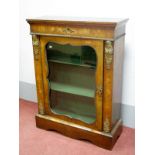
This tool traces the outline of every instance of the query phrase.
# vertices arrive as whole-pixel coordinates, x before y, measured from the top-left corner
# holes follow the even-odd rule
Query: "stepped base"
[[[50,116],[37,114],[36,117],[36,126],[43,129],[50,130],[55,130],[69,137],[77,139],[82,139],[87,140],[100,147],[111,150],[116,141],[120,135],[122,131],[122,121],[120,120],[118,121],[111,132],[112,133],[106,133],[92,129],[85,127],[79,125],[55,118]]]

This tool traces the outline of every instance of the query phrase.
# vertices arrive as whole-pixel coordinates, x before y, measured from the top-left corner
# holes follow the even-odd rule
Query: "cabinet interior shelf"
[[[94,111],[93,114],[91,110],[86,112],[87,111],[84,111],[85,113],[80,112],[83,110],[81,109],[77,109],[75,106],[74,109],[69,108],[72,106],[67,106],[67,108],[64,108],[63,104],[60,105],[56,105],[58,106],[52,108],[52,111],[57,114],[68,116],[68,117],[76,119],[81,120],[87,123],[91,123],[95,122],[96,118],[96,115]],[[89,109],[92,109],[95,108],[90,105]]]
[[[62,60],[50,59],[47,60],[50,62],[52,62],[62,64],[71,65],[75,66],[84,67],[92,69],[95,69],[96,67],[97,66],[86,64],[85,64],[74,62]]]
[[[56,91],[67,93],[76,95],[83,96],[87,97],[94,98],[95,94],[95,93],[94,89],[82,88],[80,87],[67,84],[60,83],[56,82],[50,82],[50,89]]]

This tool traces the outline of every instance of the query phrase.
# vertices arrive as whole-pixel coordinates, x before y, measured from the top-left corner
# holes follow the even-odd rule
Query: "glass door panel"
[[[63,115],[76,119],[80,120],[87,123],[91,123],[95,122],[96,118],[95,89],[96,91],[95,80],[96,68],[97,60],[95,51],[92,47],[88,46],[73,46],[68,44],[64,45],[52,42],[49,42],[46,46],[47,57],[49,72],[48,78],[49,82],[50,94],[49,93],[50,99],[50,105],[52,112],[56,114]]]

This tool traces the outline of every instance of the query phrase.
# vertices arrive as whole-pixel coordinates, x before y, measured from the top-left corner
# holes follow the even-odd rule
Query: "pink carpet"
[[[135,134],[135,130],[130,128],[125,127],[124,126],[122,135],[119,138],[112,151],[106,150],[96,146],[86,141],[84,141],[72,139],[56,132],[52,131],[46,131],[35,127],[35,113],[37,113],[37,104],[27,101],[20,99],[20,155],[134,155],[135,146],[134,141]]]

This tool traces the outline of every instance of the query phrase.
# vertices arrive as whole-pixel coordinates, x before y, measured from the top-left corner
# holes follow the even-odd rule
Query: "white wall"
[[[75,1],[71,0],[43,0],[45,1],[39,0],[21,0],[20,3],[20,69],[20,75],[19,80],[25,82],[34,84],[35,82],[33,59],[31,37],[29,34],[30,30],[29,29],[29,25],[26,21],[26,18],[42,16],[46,15],[55,16],[68,16],[89,17],[118,18],[122,17],[129,18],[126,29],[126,36],[125,51],[124,63],[123,86],[123,104],[132,105],[134,106],[134,59],[135,55],[134,46],[134,34],[135,16],[135,12],[134,3],[132,1],[116,0],[118,1],[106,0],[107,1],[99,0],[92,1],[90,0],[79,0]]]

